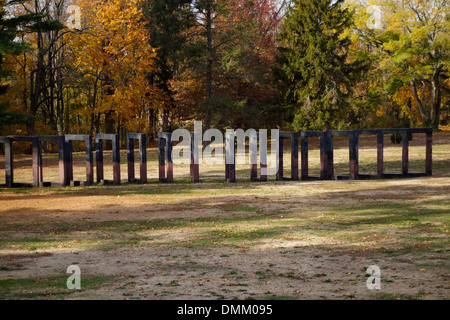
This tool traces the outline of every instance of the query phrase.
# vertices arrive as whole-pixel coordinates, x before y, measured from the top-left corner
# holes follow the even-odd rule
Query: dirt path
[[[364,182],[363,181],[248,184],[243,182],[232,186],[214,183],[109,187],[75,188],[57,188],[0,194],[0,297],[7,299],[17,297],[30,298],[95,299],[400,299],[450,299],[448,216],[450,184],[447,177]],[[67,266],[76,264],[81,268],[82,278],[98,280],[96,285],[87,284],[80,292],[69,291],[65,286]],[[382,290],[368,291],[366,268],[376,264],[381,268]],[[56,278],[56,284],[49,280]]]
[[[362,251],[344,252],[325,251],[311,246],[297,247],[270,249],[241,249],[237,248],[203,249],[169,248],[150,249],[145,247],[139,248],[115,250],[110,252],[96,251],[78,251],[39,256],[8,256],[6,265],[14,266],[14,270],[2,272],[2,278],[47,277],[57,274],[72,264],[80,265],[82,274],[108,276],[112,276],[113,280],[96,289],[70,295],[70,299],[88,298],[93,299],[247,299],[353,299],[389,298],[416,299],[449,299],[449,276],[440,269],[431,267],[423,268],[420,261],[430,259],[432,255],[423,256],[419,261],[416,257],[405,255],[401,259]],[[382,271],[382,289],[377,292],[369,290],[366,285],[365,268],[374,264],[379,265]]]

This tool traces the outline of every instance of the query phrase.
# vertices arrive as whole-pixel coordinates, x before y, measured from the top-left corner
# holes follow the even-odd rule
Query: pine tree
[[[148,22],[148,27],[150,39],[149,42],[151,47],[156,48],[155,68],[153,72],[148,75],[150,82],[158,87],[165,94],[166,98],[163,113],[163,131],[170,131],[169,117],[171,112],[175,109],[174,93],[170,83],[174,78],[182,63],[186,58],[186,51],[188,31],[191,27],[195,25],[195,18],[190,7],[192,0],[146,0],[143,4],[144,17]]]
[[[28,45],[25,43],[15,42],[14,40],[16,36],[18,26],[25,20],[26,22],[26,17],[18,19],[7,18],[7,14],[5,7],[7,4],[5,0],[1,0],[0,3],[0,82],[0,95],[4,95],[9,87],[10,86],[3,80],[10,75],[9,71],[3,69],[3,64],[4,56],[8,54],[19,54],[28,49]],[[7,112],[8,104],[0,101],[0,130],[5,124],[19,122],[24,120],[19,114],[11,112]]]
[[[7,10],[8,6],[16,5],[27,2],[26,0],[14,0],[12,1],[0,0],[0,95],[5,94],[9,87],[6,78],[11,75],[11,71],[3,69],[3,60],[6,55],[18,55],[25,52],[30,49],[30,45],[25,42],[16,41],[16,38],[19,33],[23,33],[40,31],[57,30],[64,27],[59,21],[51,20],[46,20],[45,14],[26,14],[19,16],[10,17]],[[0,130],[5,124],[21,123],[26,121],[30,118],[26,115],[6,111],[9,107],[8,103],[0,102]]]
[[[343,37],[343,33],[352,25],[352,12],[343,7],[344,0],[293,0],[286,17],[281,35],[280,62],[280,68],[278,74],[282,81],[282,88],[287,103],[292,113],[291,121],[295,130],[306,129],[317,129],[340,128],[344,127],[349,110],[349,98],[351,94],[351,86],[354,82],[358,65],[348,62],[349,47],[351,43],[349,38]]]

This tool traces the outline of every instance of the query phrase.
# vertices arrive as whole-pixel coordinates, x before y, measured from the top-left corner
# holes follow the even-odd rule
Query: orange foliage
[[[113,117],[116,124],[120,124],[130,130],[145,129],[147,124],[144,115],[151,108],[159,108],[161,103],[165,98],[160,90],[150,84],[146,77],[154,68],[155,50],[148,45],[149,37],[143,17],[139,6],[142,0],[127,0],[105,1],[97,2],[95,6],[89,0],[79,0],[74,3],[80,6],[82,14],[82,30],[71,34],[66,40],[72,49],[75,59],[73,63],[79,73],[83,74],[83,81],[88,82],[97,94],[86,107],[84,114],[107,114]]]

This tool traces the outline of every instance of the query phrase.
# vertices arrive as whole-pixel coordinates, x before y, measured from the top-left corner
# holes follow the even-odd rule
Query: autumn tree
[[[261,125],[268,109],[274,102],[277,93],[272,86],[272,75],[271,70],[276,54],[276,41],[279,24],[282,18],[284,5],[277,6],[275,1],[265,0],[251,0],[229,1],[199,1],[194,3],[194,12],[198,23],[190,32],[189,46],[190,51],[182,72],[175,80],[175,86],[181,89],[177,91],[177,104],[188,110],[191,116],[202,115],[205,121],[205,126],[227,127],[232,126],[244,127]]]
[[[358,10],[357,29],[358,40],[371,46],[373,51],[378,53],[376,68],[387,75],[384,87],[388,95],[389,105],[397,105],[413,119],[415,112],[420,123],[438,129],[441,109],[444,104],[445,94],[449,92],[448,80],[450,47],[449,36],[450,32],[449,5],[447,0],[375,0],[368,3],[373,6],[377,6],[380,13],[379,27],[374,28],[367,24],[370,14],[360,3],[350,2]]]
[[[148,131],[148,113],[151,108],[163,108],[166,98],[162,92],[148,81],[147,75],[154,70],[156,52],[149,44],[149,36],[141,7],[142,0],[100,1],[94,7],[90,1],[81,0],[75,3],[80,6],[83,13],[82,30],[67,39],[75,59],[73,62],[78,74],[77,87],[82,90],[82,95],[76,104],[81,107],[79,111],[84,116],[90,117],[90,132],[96,132],[105,131],[109,133],[121,133],[121,129]]]
[[[279,94],[274,87],[274,79],[272,70],[277,54],[277,39],[279,29],[287,2],[279,2],[268,0],[240,0],[229,3],[229,17],[231,34],[234,35],[229,44],[220,51],[219,90],[230,100],[227,106],[215,110],[214,119],[216,123],[222,126],[232,126],[245,128],[275,125],[280,125],[282,121],[280,114],[276,112],[276,108],[281,102]]]

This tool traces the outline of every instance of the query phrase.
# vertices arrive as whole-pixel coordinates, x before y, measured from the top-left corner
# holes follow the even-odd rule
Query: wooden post
[[[225,167],[225,176],[226,182],[231,183],[237,182],[236,181],[236,171],[235,173],[236,167],[236,136],[234,132],[226,132],[225,137],[225,158],[226,162]]]
[[[85,141],[86,145],[86,180],[88,184],[93,184],[94,182],[94,171],[93,169],[94,165],[93,148],[93,144],[92,137],[90,134]]]
[[[260,162],[260,181],[263,182],[267,182],[268,178],[267,172],[268,162],[268,146],[267,133],[263,133],[259,132],[258,134],[259,142]],[[265,142],[263,145],[261,142],[261,135],[264,134],[265,136]],[[262,173],[265,172],[265,174]]]
[[[99,140],[98,134],[95,138],[96,161],[96,167],[97,183],[99,183],[103,182],[104,178],[104,167],[103,146],[103,140]]]
[[[94,165],[93,146],[92,135],[65,135],[66,153],[66,170],[67,178],[72,186],[75,186],[83,184],[94,184]],[[72,141],[84,141],[86,153],[85,157],[86,167],[86,180],[85,182],[73,180],[73,154]]]
[[[324,133],[322,137],[321,135],[320,142],[320,180],[324,180],[328,179],[328,156],[327,158],[328,152],[328,140],[326,134]]]
[[[127,134],[127,161],[128,181],[129,183],[133,183],[136,181],[135,170],[135,166],[134,145],[134,139],[130,137],[130,134]]]
[[[0,142],[4,144],[5,162],[5,187],[8,188],[12,188],[13,186],[14,180],[13,165],[13,143],[11,138],[7,137],[3,138],[2,137]]]
[[[40,187],[44,187],[45,186],[43,178],[43,162],[42,147],[42,143],[40,142],[38,148],[39,146],[39,151],[38,168],[39,166],[38,170],[39,178],[38,177]],[[41,142],[41,139],[39,139],[40,140]]]
[[[119,135],[115,135],[113,141],[113,178],[114,182],[116,185],[120,185],[121,183],[120,161],[120,139]]]
[[[268,144],[267,141],[267,132],[257,132],[256,135],[250,135],[250,157],[249,157],[251,165],[250,170],[250,176],[252,182],[267,182],[267,172],[266,174],[267,166],[267,162],[268,158],[267,149]],[[260,172],[260,177],[258,177],[258,145],[259,147],[260,161],[259,160]],[[261,143],[263,139],[266,143]],[[258,144],[259,140],[259,145]]]
[[[70,183],[69,182],[67,178],[65,164],[66,166],[65,155],[65,145],[64,136],[60,136],[58,139],[58,147],[59,165],[59,169],[60,183],[62,186],[66,186]]]
[[[380,130],[377,135],[377,175],[379,179],[383,179],[384,177],[384,131]]]
[[[148,182],[147,168],[147,157],[146,140],[146,134],[139,134],[139,145],[140,165],[140,179],[142,184],[144,184]]]
[[[12,188],[17,187],[39,187],[40,183],[40,144],[38,136],[10,136],[4,141],[6,142],[5,147],[5,161],[11,164],[5,163],[5,167],[10,167],[6,169],[6,184],[11,186]],[[20,183],[18,184],[14,183],[13,170],[13,142],[31,142],[32,146],[32,183]]]
[[[249,135],[249,152],[250,172],[250,177],[251,181],[258,181],[258,133],[254,134]]]
[[[409,139],[408,132],[409,131],[405,130],[401,133],[402,135],[402,174],[403,176],[407,176],[409,171],[409,167],[408,169],[409,163]]]
[[[426,173],[431,176],[432,174],[432,157],[433,137],[433,133],[432,129],[427,129],[426,136]]]
[[[309,173],[308,154],[308,137],[306,134],[306,132],[302,131],[301,134],[301,180],[304,180],[302,181],[308,180]]]
[[[333,136],[329,133],[327,135],[328,144],[327,142],[327,156],[328,166],[327,179],[332,179],[334,175],[335,172],[334,167],[334,140]]]
[[[298,158],[299,148],[298,139],[299,137],[297,132],[292,132],[291,137],[291,177],[292,181],[298,181],[299,179],[299,171]]]
[[[160,135],[158,141],[158,149],[159,169],[159,181],[162,182],[166,182],[165,165],[165,145],[166,145],[164,137]]]
[[[120,160],[120,139],[119,135],[113,134],[97,134],[95,138],[96,159],[97,175],[97,183],[112,183],[116,185],[121,185]],[[103,141],[106,140],[112,142],[112,151],[113,165],[112,163],[113,171],[113,181],[108,181],[104,179],[104,158]]]
[[[39,187],[40,185],[40,157],[41,159],[40,151],[41,151],[39,139],[38,137],[34,137],[32,142],[32,161],[33,181],[33,187]]]
[[[158,133],[158,146],[159,154],[158,152],[159,164],[159,178],[160,182],[167,183],[173,183],[173,171],[172,148],[172,144],[171,133]],[[166,174],[166,166],[165,162],[166,158],[167,153],[167,177]]]
[[[60,186],[64,186],[69,185],[70,182],[67,177],[66,158],[66,153],[65,136],[38,136],[39,140],[39,180],[40,186],[47,187],[56,185]],[[58,145],[59,174],[59,182],[48,182],[44,181],[43,170],[43,165],[44,165],[42,157],[42,142],[56,142]]]
[[[73,182],[73,152],[72,141],[68,141],[66,138],[65,149],[66,147],[66,176],[70,184],[72,180]]]
[[[334,174],[333,153],[333,138],[327,130],[324,134],[321,140],[321,180],[328,180],[332,178]]]
[[[191,152],[190,176],[192,182],[199,182],[199,146],[197,141],[196,140],[196,134],[195,132],[191,132],[191,142],[190,146]]]
[[[278,163],[279,169],[276,178],[279,181],[287,180],[294,181],[298,181],[299,177],[298,158],[298,150],[299,152],[298,143],[298,132],[291,132],[287,133],[285,132],[281,132],[279,138],[279,154]],[[284,178],[284,140],[291,138],[291,178]]]
[[[358,131],[354,130],[349,133],[349,157],[350,161],[349,165],[350,173],[350,180],[354,180],[358,179],[359,171],[359,135]]]
[[[167,174],[167,179],[169,183],[172,183],[173,181],[173,169],[174,171],[172,156],[172,148],[173,150],[172,144],[171,133],[169,133],[167,138],[166,141],[167,159],[168,163]]]
[[[284,138],[280,132],[279,143],[279,150],[278,167],[279,165],[278,171],[276,175],[276,180],[278,181],[283,180],[284,174]]]

